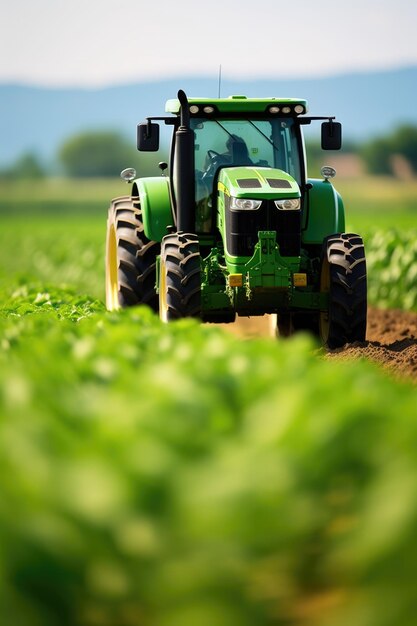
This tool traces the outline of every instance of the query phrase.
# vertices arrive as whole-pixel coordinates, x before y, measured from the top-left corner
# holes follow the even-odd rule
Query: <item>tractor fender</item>
[[[167,227],[174,223],[174,219],[172,214],[169,182],[167,178],[159,176],[160,177],[149,177],[136,179],[133,183],[132,192],[132,197],[139,197],[142,214],[142,220],[146,237],[153,241],[161,242],[163,237],[167,234]]]
[[[302,241],[307,244],[321,244],[326,236],[331,234],[345,231],[345,215],[343,202],[340,195],[328,180],[310,179],[307,181],[311,186],[308,190],[305,198],[302,222]]]

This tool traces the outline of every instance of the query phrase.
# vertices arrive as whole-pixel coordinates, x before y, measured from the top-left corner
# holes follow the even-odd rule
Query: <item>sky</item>
[[[0,0],[0,82],[62,87],[67,86],[96,87],[180,76],[217,76],[221,63],[223,76],[229,78],[304,78],[417,65],[417,3],[413,0],[326,0],[177,0],[56,0]]]

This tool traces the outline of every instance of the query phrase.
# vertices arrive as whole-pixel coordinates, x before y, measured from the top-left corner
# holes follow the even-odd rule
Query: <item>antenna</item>
[[[218,86],[218,98],[220,98],[221,90],[221,86],[222,70],[222,66],[220,63],[219,67],[219,71]]]

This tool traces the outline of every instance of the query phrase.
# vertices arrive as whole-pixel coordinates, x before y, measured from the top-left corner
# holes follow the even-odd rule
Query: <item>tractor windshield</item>
[[[232,165],[242,165],[249,164],[272,167],[284,170],[300,183],[300,161],[296,130],[296,126],[291,118],[279,118],[260,120],[239,119],[235,120],[212,120],[194,118],[190,121],[195,134],[195,166],[198,171],[205,172],[216,154],[221,156]],[[246,159],[247,163],[238,162]]]
[[[191,126],[195,133],[196,204],[209,202],[213,189],[213,177],[220,166],[251,165],[263,167],[271,167],[281,169],[290,174],[301,185],[301,173],[299,147],[297,135],[298,130],[297,126],[291,118],[245,119],[223,119],[191,118]]]

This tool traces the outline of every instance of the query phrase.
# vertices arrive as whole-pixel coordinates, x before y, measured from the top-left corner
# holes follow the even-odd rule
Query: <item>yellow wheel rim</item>
[[[330,293],[330,265],[326,257],[323,261],[321,272],[320,285],[320,292]],[[324,344],[326,344],[328,340],[329,334],[329,310],[325,311],[321,311],[319,315],[319,328],[320,336]]]
[[[118,296],[119,289],[118,282],[118,269],[117,246],[117,241],[116,232],[114,224],[109,224],[107,235],[106,256],[106,306],[109,311],[116,310],[120,308]]]
[[[159,314],[160,318],[164,323],[168,323],[168,315],[167,292],[166,269],[166,265],[161,258],[160,267],[160,273],[159,296]]]

